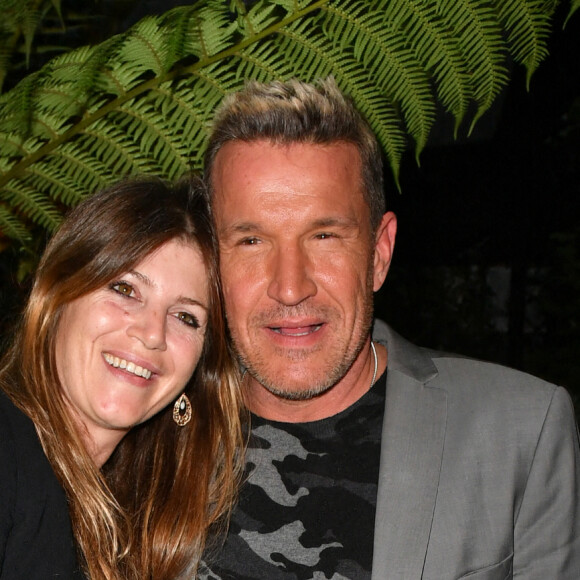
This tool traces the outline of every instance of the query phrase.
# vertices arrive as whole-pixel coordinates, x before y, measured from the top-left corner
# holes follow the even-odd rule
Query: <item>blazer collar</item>
[[[373,329],[373,341],[383,344],[387,348],[388,356],[388,369],[399,372],[422,383],[426,383],[436,376],[438,373],[436,366],[426,350],[420,348],[407,340],[398,334],[385,323],[382,320],[375,319]]]
[[[417,580],[421,578],[426,555],[437,494],[445,436],[447,413],[447,394],[445,390],[428,385],[437,375],[437,368],[427,352],[406,341],[379,320],[375,324],[373,339],[386,345],[388,352],[388,373],[376,515],[372,580]]]

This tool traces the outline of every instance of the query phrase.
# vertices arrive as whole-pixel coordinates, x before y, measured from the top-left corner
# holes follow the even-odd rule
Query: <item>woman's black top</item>
[[[76,547],[73,538],[66,495],[43,451],[32,421],[13,404],[4,393],[0,391],[0,580],[38,580],[83,578],[77,569]]]

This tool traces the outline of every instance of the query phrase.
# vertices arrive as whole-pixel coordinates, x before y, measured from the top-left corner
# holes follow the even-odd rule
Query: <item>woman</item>
[[[41,260],[21,325],[0,370],[0,512],[0,579],[74,577],[77,565],[89,579],[174,579],[194,574],[210,526],[213,533],[228,516],[241,468],[241,415],[236,370],[227,342],[218,278],[216,242],[198,180],[182,181],[173,187],[156,178],[125,181],[86,199],[73,211],[49,244]]]

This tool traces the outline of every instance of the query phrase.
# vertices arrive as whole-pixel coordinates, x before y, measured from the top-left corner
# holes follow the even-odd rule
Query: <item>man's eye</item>
[[[319,239],[325,239],[334,238],[335,236],[336,235],[327,232],[323,232],[318,234],[315,236]]]
[[[256,245],[258,244],[260,240],[258,238],[252,237],[250,238],[245,238],[240,241],[240,244],[243,245]]]
[[[187,312],[180,312],[176,314],[176,318],[183,323],[194,328],[199,328],[200,324],[197,318],[193,315]]]
[[[115,282],[110,285],[111,289],[124,296],[128,296],[129,297],[134,296],[134,291],[133,287],[129,284],[125,282]]]

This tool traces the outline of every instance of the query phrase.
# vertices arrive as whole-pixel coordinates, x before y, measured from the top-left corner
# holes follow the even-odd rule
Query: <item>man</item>
[[[247,457],[248,471],[224,546],[208,554],[202,579],[458,579],[578,579],[580,575],[580,455],[571,402],[564,390],[527,375],[496,365],[419,349],[377,320],[371,342],[373,294],[385,281],[394,249],[397,218],[384,208],[380,151],[373,133],[331,79],[314,86],[296,81],[266,85],[254,84],[226,99],[218,113],[206,157],[206,173],[220,245],[222,279],[229,327],[235,350],[246,371],[242,384],[252,415],[252,435]]]

